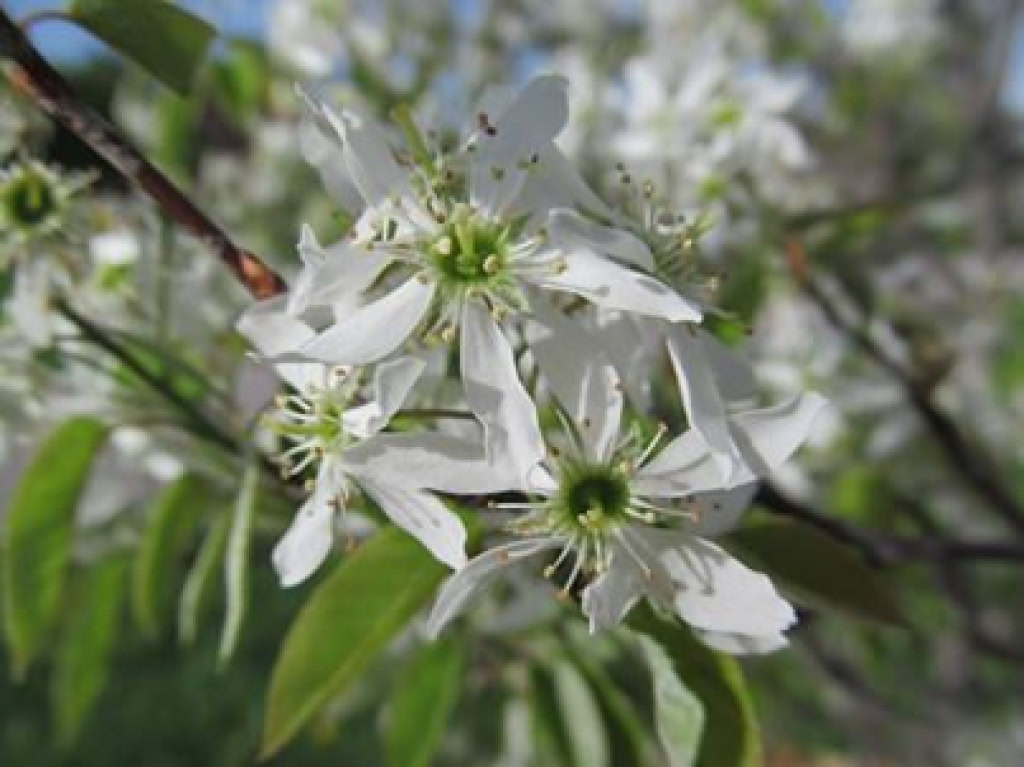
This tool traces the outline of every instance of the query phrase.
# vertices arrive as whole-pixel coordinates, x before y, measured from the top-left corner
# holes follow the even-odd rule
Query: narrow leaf
[[[49,435],[22,476],[7,510],[6,553],[4,559],[4,628],[11,651],[15,676],[21,677],[53,625],[59,611],[72,545],[76,507],[94,460],[107,433],[106,426],[89,418],[74,418],[67,421]]]
[[[871,568],[855,550],[803,524],[780,520],[775,520],[739,529],[730,534],[729,540],[740,556],[777,579],[791,590],[798,601],[801,597],[815,604],[837,607],[857,616],[895,625],[903,624],[901,612],[895,600],[893,587],[889,586],[879,572]]]
[[[746,689],[741,669],[735,659],[711,650],[694,637],[686,627],[674,620],[661,620],[647,605],[634,609],[628,621],[631,627],[650,638],[664,650],[680,680],[699,700],[704,712],[704,723],[696,763],[697,767],[758,767],[763,761],[759,730],[752,702]]]
[[[132,611],[136,624],[145,635],[155,637],[160,629],[161,617],[173,590],[174,576],[181,558],[191,539],[206,500],[206,489],[195,475],[185,474],[165,487],[150,505],[146,527],[133,563],[132,582]]]
[[[215,29],[206,21],[166,0],[73,0],[67,10],[76,22],[119,52],[133,60],[166,85],[184,96],[189,92],[196,73],[215,34]]]
[[[390,720],[385,737],[388,764],[394,767],[426,767],[431,764],[440,745],[451,713],[459,694],[465,660],[464,646],[455,639],[447,639],[426,645],[411,662],[406,672],[400,676],[395,695],[391,705]]]
[[[65,744],[72,743],[107,683],[112,656],[120,634],[122,614],[127,581],[128,558],[122,555],[112,555],[93,567],[85,576],[79,595],[70,612],[57,650],[52,682],[52,697],[59,739]]]
[[[352,683],[431,597],[446,571],[417,541],[398,529],[388,528],[382,530],[344,561],[316,588],[288,632],[272,673],[265,722],[262,755],[267,758],[285,745],[322,706]]]
[[[248,601],[248,563],[259,480],[259,467],[252,462],[246,469],[235,506],[226,550],[225,571],[226,614],[218,654],[219,664],[223,667],[230,659],[237,644]]]
[[[704,712],[700,701],[682,682],[676,672],[670,659],[661,646],[647,636],[640,636],[640,645],[650,667],[653,686],[655,728],[669,767],[690,767],[695,764],[704,720]]]
[[[179,601],[178,620],[179,641],[183,644],[191,644],[196,639],[202,614],[214,594],[214,584],[218,582],[215,576],[223,560],[233,515],[222,512],[207,531],[202,545],[184,583]]]
[[[556,701],[561,712],[561,719],[566,728],[566,739],[575,764],[581,767],[604,767],[610,764],[610,750],[600,709],[591,689],[577,668],[564,656],[551,665],[551,673]]]

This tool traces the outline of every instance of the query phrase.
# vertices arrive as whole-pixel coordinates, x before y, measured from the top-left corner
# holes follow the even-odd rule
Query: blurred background
[[[28,23],[32,39],[93,106],[109,117],[238,240],[290,275],[300,222],[309,222],[326,242],[345,227],[297,130],[301,107],[293,85],[382,118],[402,103],[442,134],[455,134],[485,86],[554,71],[570,81],[571,118],[558,142],[607,200],[628,198],[622,175],[650,184],[664,209],[700,222],[700,264],[723,311],[715,332],[753,357],[760,386],[773,398],[813,387],[834,404],[800,457],[762,488],[751,516],[795,518],[849,547],[880,573],[901,616],[898,628],[808,606],[788,651],[744,662],[770,766],[1024,765],[1024,134],[1024,17],[1016,0],[536,0],[193,0],[183,3],[220,32],[187,95],[178,95],[74,25],[46,14],[56,3],[5,0],[4,10]],[[253,541],[249,609],[230,664],[219,669],[216,627],[182,628],[178,597],[201,543],[188,537],[163,560],[174,574],[146,631],[115,610],[111,641],[85,660],[60,645],[20,683],[0,668],[0,765],[238,765],[254,763],[269,670],[285,630],[308,592],[279,590],[269,564],[269,548],[288,510]],[[89,252],[89,272],[74,283],[78,305],[155,336],[154,358],[171,359],[178,392],[198,386],[228,420],[259,410],[276,385],[248,359],[231,323],[249,299],[221,268],[78,142],[4,85],[0,95],[0,156],[7,173],[33,159],[59,169],[68,197],[53,251],[74,247]],[[181,434],[179,413],[96,365],[52,327],[31,343],[6,314],[0,325],[0,505],[5,502],[33,447],[57,420],[75,412],[107,413],[119,424],[79,507],[76,560],[135,547],[154,493],[191,466],[218,461]],[[534,712],[544,706],[568,728],[587,726],[586,710],[616,708],[590,676],[597,704],[546,700],[530,675],[544,644],[494,642],[481,636],[465,672],[435,764],[563,764]],[[405,657],[401,643],[271,764],[387,764],[381,736]],[[68,631],[86,634],[96,615],[70,612]],[[639,682],[613,665],[608,680],[628,693]],[[15,248],[17,228],[7,220],[0,247]],[[612,764],[632,764],[621,744],[611,743]],[[76,662],[96,670],[84,684],[74,672]],[[583,640],[570,629],[561,639],[571,649]],[[222,608],[214,589],[205,612]],[[0,295],[14,290],[5,270]]]

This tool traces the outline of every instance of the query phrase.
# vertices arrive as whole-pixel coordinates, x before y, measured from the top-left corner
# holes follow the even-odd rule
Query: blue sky
[[[266,29],[269,8],[275,0],[181,0],[183,4],[210,21],[221,31],[229,34],[253,37],[260,37]],[[48,57],[58,61],[72,59],[103,52],[105,47],[71,24],[50,21],[39,24],[33,31],[33,38]],[[1004,95],[1008,103],[1018,112],[1024,112],[1024,16],[1017,26],[1010,74]],[[4,5],[16,18],[36,10],[61,7],[63,3],[53,0],[5,0]],[[832,12],[841,12],[847,0],[822,0]],[[457,7],[471,9],[474,1],[456,3]]]

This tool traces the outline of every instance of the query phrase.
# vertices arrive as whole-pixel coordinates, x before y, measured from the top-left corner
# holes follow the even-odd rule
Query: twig
[[[209,246],[255,298],[263,299],[285,292],[286,286],[282,278],[254,254],[237,246],[228,235],[137,150],[120,132],[80,99],[68,83],[41,55],[19,26],[0,7],[0,57],[12,60],[15,64],[6,73],[13,87],[33,100],[39,107],[101,156],[120,174],[137,185],[157,202],[166,215]]]
[[[102,349],[115,358],[147,385],[172,404],[181,412],[203,437],[233,452],[237,450],[238,444],[235,439],[211,422],[201,410],[171,387],[158,375],[149,370],[133,355],[100,327],[79,313],[63,299],[58,299],[56,303],[57,310],[78,328],[84,338]]]

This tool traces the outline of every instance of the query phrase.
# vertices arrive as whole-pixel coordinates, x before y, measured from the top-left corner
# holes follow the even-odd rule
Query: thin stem
[[[444,419],[475,420],[474,414],[470,412],[436,408],[411,408],[413,409],[400,410],[395,417],[406,417],[416,419]]]
[[[17,65],[6,69],[13,88],[29,97],[46,113],[100,155],[121,175],[138,186],[156,201],[166,215],[210,247],[254,297],[262,299],[283,293],[287,288],[282,278],[254,254],[241,248],[167,177],[144,157],[122,134],[82,100],[63,77],[44,59],[20,27],[0,7],[0,57],[12,60]]]
[[[160,376],[156,375],[139,362],[130,351],[121,345],[102,328],[80,314],[63,299],[58,299],[56,303],[57,310],[78,328],[84,338],[104,350],[120,362],[143,382],[178,409],[203,437],[232,452],[237,451],[238,443],[234,438],[216,425],[195,405],[172,388]]]

